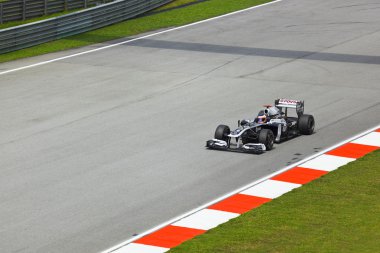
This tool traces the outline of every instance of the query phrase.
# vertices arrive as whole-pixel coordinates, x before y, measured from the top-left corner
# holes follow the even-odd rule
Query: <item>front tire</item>
[[[230,133],[230,128],[228,126],[224,125],[219,125],[216,129],[214,136],[215,139],[222,140],[227,142],[228,140],[228,136]]]
[[[271,150],[273,148],[274,140],[274,136],[273,132],[269,129],[262,129],[259,134],[258,142],[264,144],[266,148],[266,150]]]
[[[315,125],[315,121],[313,116],[311,115],[304,114],[300,116],[298,120],[298,128],[300,133],[304,135],[311,135],[314,131]]]

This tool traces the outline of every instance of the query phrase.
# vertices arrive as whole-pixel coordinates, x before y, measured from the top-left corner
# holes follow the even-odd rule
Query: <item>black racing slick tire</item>
[[[298,128],[300,133],[304,135],[309,135],[313,134],[315,126],[315,121],[313,116],[312,115],[302,114],[298,119]]]
[[[228,134],[230,134],[230,128],[228,126],[224,125],[219,125],[216,129],[214,136],[214,138],[219,140],[223,140],[227,142],[228,140]]]
[[[260,143],[264,144],[266,148],[266,150],[271,150],[273,148],[274,140],[274,136],[273,132],[269,129],[262,129],[259,134],[258,141]]]

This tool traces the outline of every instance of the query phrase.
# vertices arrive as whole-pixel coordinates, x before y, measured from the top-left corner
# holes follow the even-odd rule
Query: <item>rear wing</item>
[[[276,99],[275,102],[275,106],[281,110],[283,109],[281,108],[286,108],[287,111],[287,108],[296,109],[297,115],[300,116],[303,114],[304,110],[304,101],[299,100],[285,99]]]

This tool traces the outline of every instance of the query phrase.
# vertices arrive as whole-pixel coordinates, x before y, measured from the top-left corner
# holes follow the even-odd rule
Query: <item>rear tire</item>
[[[266,148],[266,150],[271,150],[273,148],[274,140],[274,136],[273,132],[269,129],[262,129],[259,134],[258,142],[264,144]]]
[[[228,134],[230,134],[230,128],[228,126],[224,125],[219,125],[216,129],[214,136],[215,139],[222,140],[227,142],[228,140]]]
[[[298,128],[300,133],[304,135],[310,135],[314,132],[315,122],[314,118],[312,115],[302,114],[298,119]]]

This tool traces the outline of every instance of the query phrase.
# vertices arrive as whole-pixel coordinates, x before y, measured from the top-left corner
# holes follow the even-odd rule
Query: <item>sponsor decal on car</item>
[[[300,101],[288,99],[281,99],[280,98],[279,103],[284,104],[290,104],[295,105]]]

